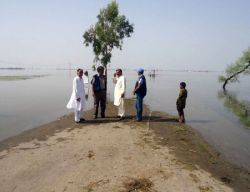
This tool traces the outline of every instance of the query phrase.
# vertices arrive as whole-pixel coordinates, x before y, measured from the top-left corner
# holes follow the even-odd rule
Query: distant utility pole
[[[71,71],[71,63],[69,61],[69,71]]]

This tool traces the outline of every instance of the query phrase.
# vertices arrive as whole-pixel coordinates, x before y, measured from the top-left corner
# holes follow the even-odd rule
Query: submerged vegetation
[[[226,89],[226,85],[230,82],[239,82],[239,78],[240,74],[245,75],[249,75],[250,73],[250,47],[245,51],[244,51],[242,55],[236,62],[229,65],[228,66],[225,71],[225,75],[223,75],[219,76],[219,81],[222,82],[223,82],[223,87],[224,91]]]
[[[46,75],[21,75],[19,76],[0,76],[0,81],[13,81],[24,80],[43,77]]]
[[[248,101],[240,101],[234,93],[226,91],[220,91],[218,94],[218,96],[219,98],[224,100],[224,106],[234,113],[239,119],[240,123],[247,127],[248,128],[250,128],[250,102]]]

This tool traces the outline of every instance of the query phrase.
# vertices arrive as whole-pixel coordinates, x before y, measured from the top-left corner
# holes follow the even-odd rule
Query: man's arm
[[[141,84],[140,80],[139,82],[137,82],[134,90],[133,92],[134,96],[135,94],[140,88]]]
[[[91,84],[92,94],[93,98],[95,96],[94,89],[94,84],[95,78],[93,77],[92,81],[91,79]]]
[[[134,90],[133,93],[135,96],[135,93],[139,90],[141,85],[142,85],[143,81],[143,80],[141,77],[138,82],[137,82]]]
[[[115,72],[113,75],[113,83],[116,84],[117,82],[117,77]]]
[[[140,85],[141,84],[137,84],[137,85],[134,90],[133,92],[134,96],[137,91],[138,89],[139,91]]]
[[[78,90],[78,84],[77,86],[78,82],[76,78],[74,78],[73,83],[73,89],[75,93],[75,99],[78,101],[80,101],[80,96]]]
[[[115,77],[113,77],[113,83],[116,84],[117,82],[117,78]]]
[[[124,98],[126,89],[126,81],[125,77],[123,77],[122,86],[122,92],[121,97]]]

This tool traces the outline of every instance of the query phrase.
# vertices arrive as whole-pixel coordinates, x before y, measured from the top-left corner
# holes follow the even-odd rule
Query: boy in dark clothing
[[[179,122],[181,123],[185,123],[184,109],[186,104],[187,92],[188,91],[184,88],[186,88],[186,84],[185,82],[181,82],[180,85],[180,90],[179,95],[176,102],[177,109],[179,116]]]
[[[97,69],[98,74],[94,75],[92,81],[91,80],[92,90],[92,94],[94,98],[94,102],[95,108],[94,116],[95,120],[98,116],[98,112],[99,106],[100,104],[101,112],[101,117],[104,118],[105,118],[106,100],[106,90],[107,80],[105,75],[104,74],[104,67],[100,66]]]

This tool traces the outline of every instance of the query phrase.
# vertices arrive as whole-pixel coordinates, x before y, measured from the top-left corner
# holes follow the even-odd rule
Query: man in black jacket
[[[95,108],[94,116],[95,120],[98,116],[98,114],[99,104],[101,108],[101,118],[105,118],[106,100],[106,93],[107,87],[106,89],[107,83],[107,79],[105,75],[104,74],[104,67],[100,66],[97,69],[98,74],[94,75],[92,81],[91,80],[92,88],[92,94],[94,98],[94,102]]]

